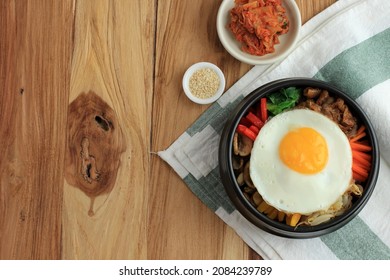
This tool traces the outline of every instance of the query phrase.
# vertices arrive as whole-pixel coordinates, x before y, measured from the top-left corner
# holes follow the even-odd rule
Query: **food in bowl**
[[[189,81],[189,88],[192,94],[198,98],[205,99],[209,98],[215,95],[219,88],[220,84],[220,80],[217,73],[213,69],[209,68],[202,68],[197,70],[190,76]]]
[[[295,1],[293,0],[283,0],[282,2],[285,9],[288,20],[288,32],[278,37],[280,43],[274,45],[275,51],[261,56],[257,55],[253,55],[243,51],[241,43],[235,38],[234,34],[230,31],[229,26],[231,19],[230,11],[234,8],[235,4],[234,0],[223,0],[218,10],[216,24],[218,37],[225,50],[236,59],[244,63],[254,65],[274,63],[283,59],[291,52],[296,45],[301,28],[301,17],[299,9]]]
[[[289,21],[287,15],[286,10],[282,5],[281,0],[235,0],[235,5],[230,11],[230,22],[228,27],[237,41],[241,43],[242,50],[248,54],[260,56],[275,52],[274,44],[280,44],[279,36],[287,33],[289,29]]]
[[[199,62],[190,66],[183,75],[182,84],[184,92],[189,99],[194,102],[200,104],[209,104],[215,101],[223,94],[225,87],[225,78],[223,73],[219,67],[209,62]]]
[[[233,142],[233,167],[237,182],[248,201],[260,212],[275,220],[294,228],[304,226],[317,226],[343,214],[352,206],[353,202],[363,195],[364,190],[363,186],[367,179],[372,165],[372,146],[366,132],[366,127],[358,117],[354,115],[343,98],[334,96],[325,89],[318,87],[286,87],[262,97],[259,102],[253,104],[240,120],[235,132]]]

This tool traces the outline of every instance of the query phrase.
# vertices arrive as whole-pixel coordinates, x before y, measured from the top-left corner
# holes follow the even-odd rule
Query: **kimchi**
[[[282,5],[281,0],[235,0],[235,6],[230,12],[231,21],[228,27],[230,29],[237,41],[241,42],[241,47],[243,51],[252,55],[262,56],[266,54],[273,53],[275,50],[275,44],[279,44],[279,36],[288,32],[289,28],[289,21],[285,9]]]

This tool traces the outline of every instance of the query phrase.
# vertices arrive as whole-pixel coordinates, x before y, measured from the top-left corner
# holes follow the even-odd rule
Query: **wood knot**
[[[112,123],[106,120],[104,117],[100,116],[95,116],[95,120],[96,122],[103,130],[108,131],[109,131],[110,128],[112,128]]]
[[[114,110],[96,94],[91,91],[87,93],[82,93],[69,105],[68,112],[66,165],[65,178],[69,184],[78,188],[91,198],[91,202],[93,205],[94,198],[105,193],[109,193],[114,187],[118,170],[120,166],[120,156],[126,149],[125,140]],[[91,216],[93,206],[92,205],[89,214]]]
[[[99,180],[100,175],[97,169],[95,157],[94,156],[89,154],[89,142],[88,138],[83,138],[81,144],[81,151],[80,155],[82,164],[81,171],[81,173],[86,181],[91,184],[93,180]]]

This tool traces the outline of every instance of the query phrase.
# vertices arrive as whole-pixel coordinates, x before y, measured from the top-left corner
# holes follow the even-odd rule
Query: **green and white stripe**
[[[390,33],[390,2],[377,0],[342,0],[333,5],[303,26],[300,41],[296,49],[282,62],[269,66],[256,66],[222,96],[218,102],[214,104],[178,139],[165,151],[159,152],[159,156],[170,164],[196,196],[237,232],[249,245],[266,259],[390,259],[390,221],[387,216],[390,211],[390,190],[387,186],[390,181],[390,116]],[[244,97],[258,87],[270,81],[286,77],[312,77],[330,82],[348,93],[359,102],[369,116],[377,132],[381,153],[381,170],[376,188],[368,204],[356,218],[340,230],[322,237],[308,240],[294,240],[277,237],[260,230],[247,221],[234,207],[228,198],[220,181],[217,164],[219,136],[225,120],[232,110]]]

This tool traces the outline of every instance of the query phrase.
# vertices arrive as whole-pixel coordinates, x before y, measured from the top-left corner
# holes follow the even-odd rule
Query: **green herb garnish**
[[[272,93],[268,96],[267,109],[274,115],[276,115],[282,112],[287,109],[294,107],[299,99],[301,95],[302,90],[299,88],[293,87],[289,87],[287,88],[283,88],[277,92]]]

